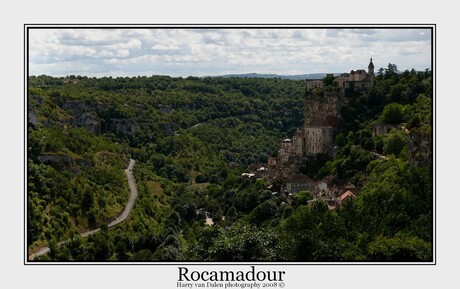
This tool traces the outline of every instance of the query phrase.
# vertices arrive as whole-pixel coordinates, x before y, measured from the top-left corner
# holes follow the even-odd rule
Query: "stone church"
[[[334,78],[333,85],[326,85],[322,79],[306,80],[306,86],[305,105],[303,113],[304,115],[304,123],[302,127],[298,128],[292,139],[285,139],[281,148],[278,152],[277,162],[282,164],[287,162],[290,156],[296,156],[300,157],[322,153],[329,154],[333,154],[334,129],[337,123],[341,106],[347,103],[345,96],[345,89],[353,87],[354,89],[366,91],[374,86],[374,66],[371,57],[367,72],[363,69],[355,70]]]

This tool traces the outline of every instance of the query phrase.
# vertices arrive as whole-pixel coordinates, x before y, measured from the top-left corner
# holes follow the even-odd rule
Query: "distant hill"
[[[216,77],[231,78],[274,78],[287,79],[296,80],[315,79],[320,79],[324,78],[327,74],[328,73],[319,73],[307,74],[289,75],[267,74],[251,73],[247,73],[245,74],[230,74],[218,76],[214,76]],[[334,73],[334,75],[341,75],[341,73]]]

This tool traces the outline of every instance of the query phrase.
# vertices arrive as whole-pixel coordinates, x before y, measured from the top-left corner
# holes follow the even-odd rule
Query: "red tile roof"
[[[342,194],[342,195],[338,197],[338,201],[342,202],[343,201],[346,199],[348,199],[350,197],[356,198],[356,196],[350,191],[346,191],[346,192]]]

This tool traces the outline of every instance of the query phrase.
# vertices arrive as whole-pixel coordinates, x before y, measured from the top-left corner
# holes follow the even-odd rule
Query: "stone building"
[[[308,93],[305,101],[304,116],[304,124],[301,129],[302,145],[302,150],[298,154],[303,156],[304,155],[323,153],[327,153],[332,149],[333,139],[333,128],[336,124],[338,119],[338,107],[339,95],[335,92],[331,92],[326,95],[318,95],[312,92]]]
[[[367,73],[364,69],[352,70],[348,73],[343,74],[340,76],[335,78],[336,86],[343,89],[348,87],[353,86],[358,89],[371,89],[374,85],[374,81],[375,77],[374,68],[373,62],[371,57]],[[322,79],[312,79],[307,81],[306,86],[308,90],[312,90],[316,88],[322,88],[326,87]]]
[[[294,136],[294,153],[301,156],[322,153],[331,154],[333,151],[334,129],[338,120],[340,107],[344,102],[343,97],[345,88],[353,86],[358,89],[368,90],[374,86],[374,66],[371,57],[367,73],[364,69],[353,70],[349,73],[335,78],[333,87],[326,87],[323,80],[307,80],[307,88],[304,112],[304,125]],[[302,139],[302,150],[298,142],[300,136]],[[317,88],[320,88],[319,93]]]
[[[388,134],[392,129],[398,129],[402,126],[398,124],[376,124],[378,125],[374,125],[372,129],[372,136],[374,137],[376,136]]]
[[[270,157],[268,160],[268,164],[269,168],[273,168],[276,167],[277,163],[277,158],[275,157]]]
[[[367,73],[364,69],[355,70],[351,70],[350,74],[345,74],[337,78],[338,86],[342,88],[347,88],[353,85],[357,89],[361,89],[366,90],[372,88],[374,85],[374,80],[375,76],[374,71],[374,66],[371,57]]]
[[[295,193],[302,190],[312,190],[314,186],[315,182],[307,176],[299,174],[294,174],[287,178],[286,183],[286,190],[290,193]]]
[[[278,162],[282,164],[286,164],[288,162],[289,158],[289,157],[292,153],[292,140],[290,139],[285,139],[284,141],[283,139],[282,147],[278,152]]]
[[[311,80],[307,80],[307,81],[306,85],[308,90],[312,90],[316,88],[323,88],[324,86],[323,80],[321,79],[313,79]]]
[[[298,156],[302,156],[303,150],[303,141],[302,134],[303,136],[301,129],[297,129],[297,130],[293,136],[292,141],[292,149],[294,154]]]
[[[322,153],[333,155],[334,130],[337,124],[339,117],[340,108],[348,102],[345,96],[345,89],[352,87],[357,90],[362,90],[366,91],[374,86],[374,66],[371,57],[367,72],[363,69],[355,70],[334,78],[333,85],[326,85],[322,79],[306,80],[306,87],[305,104],[303,112],[304,116],[304,124],[296,131],[291,139],[287,139],[283,141],[282,148],[278,151],[277,164],[286,164],[291,156],[300,157]],[[327,76],[334,76],[330,74]]]

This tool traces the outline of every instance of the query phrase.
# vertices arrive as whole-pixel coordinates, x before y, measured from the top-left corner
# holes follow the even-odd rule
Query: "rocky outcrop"
[[[62,104],[62,108],[71,112],[74,118],[72,125],[82,126],[97,135],[101,135],[101,124],[100,113],[106,112],[109,108],[108,104],[100,102],[88,103],[81,101],[67,101]],[[131,135],[135,133],[137,125],[135,121],[130,119],[125,119],[111,118],[109,119],[105,119],[107,124],[104,129],[119,133]]]
[[[73,166],[71,157],[69,155],[60,153],[58,154],[50,153],[46,153],[48,154],[42,154],[38,156],[39,161],[40,161],[45,164],[50,165],[53,167],[57,169],[63,170],[67,170],[74,174],[79,174],[77,173],[81,172],[79,168],[74,166]]]
[[[30,100],[29,103],[34,102],[38,104],[39,105],[41,105],[43,102],[43,98],[41,96],[37,95],[31,95],[29,96]]]
[[[47,127],[52,126],[59,126],[68,125],[72,127],[83,127],[89,131],[96,135],[101,135],[102,132],[106,132],[108,131],[116,133],[132,135],[136,133],[137,124],[134,120],[130,119],[114,118],[112,113],[109,111],[110,107],[107,103],[97,102],[90,102],[75,100],[62,100],[58,101],[58,106],[61,111],[61,118],[57,121],[51,121],[46,118],[41,117],[39,111],[37,111],[37,106],[44,101],[40,96],[30,96],[31,100],[32,100],[28,108],[28,122],[32,124],[40,123]]]
[[[61,106],[64,110],[68,110],[72,112],[74,114],[79,114],[83,112],[86,108],[85,103],[81,101],[64,101]]]
[[[132,135],[135,133],[137,125],[135,121],[128,119],[111,119],[111,129],[117,133],[121,133],[125,134]]]
[[[66,154],[53,154],[49,153],[51,154],[43,154],[38,156],[38,159],[42,162],[46,164],[57,164],[62,165],[68,167],[72,167],[72,161],[70,156]]]
[[[172,128],[172,123],[163,123],[163,128],[165,131],[167,135],[174,135],[174,132]]]
[[[37,118],[35,112],[33,108],[29,106],[28,111],[28,122],[34,125],[36,125],[38,123]]]
[[[68,154],[63,153],[59,153],[45,153],[38,156],[38,160],[43,163],[50,165],[57,168],[62,169],[68,170],[73,173],[81,173],[80,167],[87,167],[92,166],[92,161],[87,159],[81,158],[77,158],[73,160]]]
[[[170,105],[158,105],[159,110],[162,112],[167,113],[171,112],[172,108],[172,106]]]
[[[91,160],[86,159],[82,158],[80,159],[75,159],[75,164],[80,167],[88,167],[92,166],[92,164]]]
[[[101,103],[86,103],[82,101],[67,101],[62,104],[62,108],[70,112],[73,117],[69,120],[67,120],[64,122],[74,126],[82,126],[96,135],[101,135],[101,124],[99,118],[96,113],[96,111],[101,111],[107,109],[107,104]]]
[[[28,123],[35,125],[39,122],[36,115],[35,108],[37,105],[41,105],[43,102],[43,98],[37,95],[31,95],[29,96],[28,107]]]
[[[101,133],[101,125],[98,118],[94,113],[88,112],[83,112],[82,114],[74,116],[74,125],[83,127],[90,131],[96,135],[100,135]]]
[[[107,103],[97,102],[74,101],[73,101],[65,101],[61,103],[61,107],[65,110],[68,110],[72,112],[72,114],[80,114],[86,111],[89,111],[100,112],[108,110],[109,106]]]
[[[410,130],[409,137],[409,160],[410,164],[416,167],[429,165],[432,164],[432,140],[431,131],[424,131],[421,129]]]

